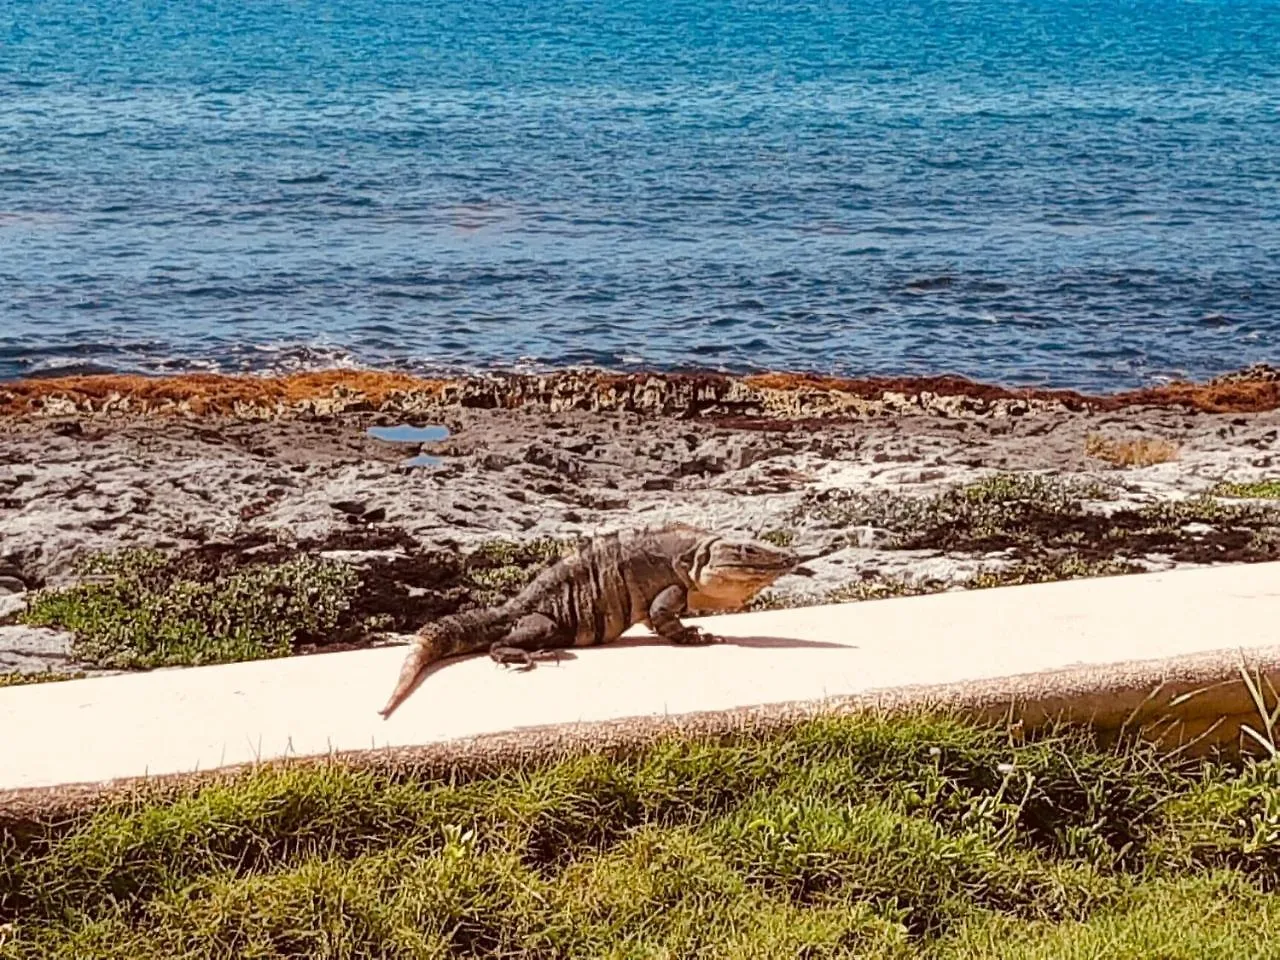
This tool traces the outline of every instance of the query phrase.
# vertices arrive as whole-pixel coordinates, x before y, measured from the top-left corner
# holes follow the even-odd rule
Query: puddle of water
[[[434,442],[446,439],[449,435],[449,429],[442,425],[415,426],[410,424],[400,424],[392,426],[373,426],[368,428],[367,433],[372,438],[391,442],[404,443],[413,443]]]
[[[415,426],[411,424],[399,424],[391,426],[373,426],[367,429],[367,435],[375,439],[396,443],[417,444],[442,441],[450,435],[448,428],[442,425]],[[443,461],[440,457],[422,453],[401,462],[401,468],[431,468],[440,466]]]

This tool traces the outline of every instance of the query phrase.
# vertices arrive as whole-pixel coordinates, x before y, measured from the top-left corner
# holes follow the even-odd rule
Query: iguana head
[[[746,605],[754,596],[781,576],[794,570],[799,562],[798,557],[790,551],[760,541],[745,539],[731,539],[711,536],[703,539],[683,559],[689,581],[688,608],[693,613],[707,611],[740,609]]]

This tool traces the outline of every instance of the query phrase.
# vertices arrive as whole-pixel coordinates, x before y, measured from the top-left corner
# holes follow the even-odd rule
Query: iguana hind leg
[[[649,624],[652,630],[665,640],[678,645],[703,645],[714,643],[716,638],[700,628],[687,626],[681,622],[680,616],[686,612],[687,594],[682,586],[672,585],[660,592],[650,605],[649,616]]]
[[[533,667],[534,653],[559,645],[563,631],[552,619],[541,613],[533,613],[522,618],[505,637],[491,644],[489,654],[494,661],[502,665],[520,664],[525,670]]]

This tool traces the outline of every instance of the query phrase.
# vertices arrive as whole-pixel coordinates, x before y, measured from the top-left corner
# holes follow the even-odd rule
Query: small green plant
[[[78,679],[84,678],[86,675],[83,671],[63,673],[49,669],[33,673],[26,673],[18,671],[0,672],[0,688]]]
[[[765,590],[748,605],[749,610],[783,609],[828,604],[858,602],[943,592],[947,586],[940,581],[922,578],[873,576],[858,579],[821,593],[813,594],[781,594]]]
[[[796,534],[794,529],[776,528],[764,532],[760,535],[759,539],[764,542],[772,544],[781,548],[789,548],[795,542]]]
[[[1243,482],[1220,482],[1210,492],[1214,496],[1238,499],[1280,499],[1280,479],[1270,479],[1261,481]]]
[[[481,544],[470,557],[472,563],[497,566],[506,565],[525,566],[543,564],[555,560],[569,551],[574,544],[570,541],[565,541],[548,538],[540,538],[526,541],[517,541],[496,539]]]
[[[811,498],[794,511],[794,520],[816,515],[839,524],[868,525],[890,531],[889,548],[912,548],[935,545],[930,542],[944,534],[970,541],[1020,533],[1029,526],[1068,522],[1082,515],[1082,499],[1103,499],[1108,493],[1094,484],[1084,484],[1032,473],[1000,473],[926,497],[904,495],[890,491],[828,491]]]
[[[991,503],[1004,504],[1022,501],[1033,502],[1055,507],[1067,507],[1082,498],[1082,489],[1078,485],[1056,478],[1034,473],[997,473],[960,487],[956,493],[960,497],[972,503],[985,504]]]
[[[1144,569],[1139,565],[1120,560],[1091,560],[1074,554],[1016,563],[1004,568],[983,570],[962,584],[967,589],[979,589],[1086,578],[1114,576],[1140,572]]]
[[[1181,500],[1161,502],[1145,506],[1137,513],[1154,528],[1174,528],[1193,523],[1201,523],[1216,526],[1256,529],[1280,525],[1280,508],[1272,504],[1225,503],[1209,494],[1201,494]]]
[[[156,551],[139,550],[92,557],[80,566],[87,581],[65,589],[40,591],[20,617],[26,624],[64,628],[74,633],[72,652],[79,661],[101,667],[123,669],[233,662],[286,655],[301,641],[322,639],[337,626],[360,580],[355,571],[343,564],[304,555],[279,563],[258,563],[227,571],[195,564],[182,564]]]
[[[858,543],[866,526],[880,530],[879,548],[889,550],[927,549],[971,553],[1011,550],[1024,559],[1050,561],[1056,554],[1076,553],[1093,563],[1159,553],[1188,562],[1250,562],[1280,559],[1280,505],[1229,502],[1208,495],[1102,511],[1085,502],[1113,499],[1111,491],[1095,483],[1029,473],[1001,473],[930,496],[915,496],[887,490],[865,491],[827,490],[809,494],[788,516],[795,523],[818,521],[823,526],[848,527],[847,542]],[[1188,535],[1183,527],[1197,522],[1215,528],[1207,534]]]
[[[515,594],[536,576],[538,572],[573,549],[576,541],[565,541],[548,538],[526,541],[495,540],[484,543],[467,558],[466,571],[468,579],[480,588],[476,599],[482,604],[497,603]]]
[[[785,596],[765,592],[752,603],[751,609],[760,610],[885,599],[932,594],[954,590],[971,590],[1094,577],[1112,576],[1141,572],[1142,566],[1121,560],[1093,560],[1074,553],[1017,562],[1004,567],[983,569],[965,579],[948,581],[932,578],[916,578],[893,576],[867,577],[847,583],[821,594]]]
[[[831,603],[857,602],[929,594],[943,591],[948,588],[942,581],[926,578],[888,577],[877,576],[857,580],[836,588],[824,596],[820,602]]]

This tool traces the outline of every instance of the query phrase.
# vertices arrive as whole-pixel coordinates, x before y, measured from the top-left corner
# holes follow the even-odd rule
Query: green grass
[[[73,632],[72,655],[82,663],[120,669],[233,662],[285,655],[304,638],[322,639],[335,628],[350,605],[359,575],[343,564],[303,555],[280,563],[261,563],[228,570],[184,563],[155,551],[133,550],[91,557],[79,571],[91,579],[66,589],[39,591],[19,618],[30,625],[62,627]]]
[[[1013,743],[1004,731],[928,716],[890,720],[864,716],[816,720],[781,735],[740,735],[721,741],[672,740],[621,760],[592,756],[452,784],[327,766],[267,770],[164,800],[131,799],[67,821],[7,833],[0,855],[0,958],[197,957],[867,957],[871,958],[1250,957],[1272,949],[1264,933],[1280,920],[1274,889],[1280,866],[1274,765],[1175,765],[1138,746],[1106,751],[1076,732]]]
[[[1180,878],[1163,878],[1130,888],[1114,903],[1098,908],[1087,920],[1048,924],[1014,924],[1001,917],[988,916],[967,924],[932,955],[941,958],[1010,958],[1018,960],[1242,960],[1275,956],[1275,928],[1280,919],[1280,899],[1232,873]]]
[[[1247,499],[1280,499],[1280,480],[1276,479],[1249,482],[1222,482],[1216,485],[1212,492],[1216,496]]]

